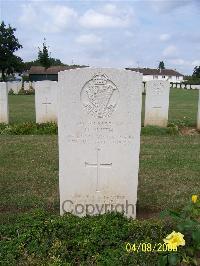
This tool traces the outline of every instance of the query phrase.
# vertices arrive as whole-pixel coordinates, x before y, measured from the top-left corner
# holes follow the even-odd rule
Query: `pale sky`
[[[44,1],[30,0],[19,1],[13,0],[0,0],[0,17],[5,23],[17,28],[16,34],[23,47],[17,54],[25,61],[33,60],[37,58],[38,46],[42,47],[43,39],[46,38],[52,57],[59,58],[63,62],[67,64],[73,63],[94,66],[115,67],[119,68],[130,67],[148,67],[157,68],[159,61],[163,60],[167,68],[176,69],[183,74],[191,74],[195,65],[200,65],[200,0],[168,0],[108,1],[97,0],[89,1],[84,0],[64,1],[48,0]]]

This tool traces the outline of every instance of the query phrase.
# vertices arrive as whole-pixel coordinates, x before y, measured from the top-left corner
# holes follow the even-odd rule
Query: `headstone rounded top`
[[[104,72],[111,71],[118,72],[122,72],[133,75],[138,76],[143,76],[143,74],[136,71],[133,71],[128,69],[120,68],[104,67],[88,67],[84,68],[78,68],[72,69],[61,71],[58,73],[59,76],[62,75],[69,73],[86,72],[93,72],[91,71],[99,72],[103,71]]]

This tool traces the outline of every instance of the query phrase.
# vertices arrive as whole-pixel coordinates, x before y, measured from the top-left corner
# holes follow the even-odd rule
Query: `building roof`
[[[58,72],[71,69],[87,67],[88,66],[82,66],[72,65],[70,66],[53,66],[46,69],[45,67],[39,66],[31,66],[31,67],[29,71],[29,75],[31,74],[35,75],[33,74],[39,74],[43,75],[50,74],[54,74],[54,75],[58,74]]]
[[[126,70],[130,70],[142,73],[144,75],[158,75],[175,76],[183,76],[183,75],[175,70],[171,69],[158,69],[142,68],[126,68]]]

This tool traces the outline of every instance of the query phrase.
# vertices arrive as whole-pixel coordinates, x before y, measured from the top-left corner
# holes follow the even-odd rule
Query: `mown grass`
[[[186,201],[190,200],[191,195],[200,193],[200,141],[200,135],[195,136],[164,136],[160,137],[154,136],[146,136],[141,138],[141,151],[140,162],[139,185],[139,209],[145,209],[153,211],[163,210],[167,208],[176,208],[183,207]]]
[[[14,212],[28,209],[36,207],[52,207],[58,199],[58,157],[57,136],[0,136],[0,168],[1,184],[4,189],[0,200],[2,205],[1,208],[7,211]]]
[[[29,121],[35,122],[35,100],[34,95],[9,95],[9,117],[10,123],[21,123]]]
[[[169,122],[173,122],[178,123],[181,121],[183,121],[185,125],[190,126],[196,126],[197,120],[198,99],[199,91],[197,90],[189,90],[175,89],[171,89],[170,93],[169,108]]]
[[[0,172],[2,192],[0,196],[1,206],[1,221],[4,222],[21,212],[29,211],[36,208],[43,208],[59,214],[58,175],[58,155],[57,136],[32,136],[0,136]],[[184,206],[185,202],[189,200],[192,194],[199,193],[200,181],[200,137],[198,136],[159,136],[143,136],[141,140],[140,170],[139,175],[138,208],[140,213],[154,213],[167,208],[178,208]]]

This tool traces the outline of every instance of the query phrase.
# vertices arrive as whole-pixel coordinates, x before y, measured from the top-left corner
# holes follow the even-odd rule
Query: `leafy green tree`
[[[39,60],[37,58],[37,60],[26,62],[23,63],[23,70],[26,71],[30,70],[31,66],[42,66]],[[50,58],[50,65],[53,66],[64,66],[67,64],[62,63],[60,59]]]
[[[22,59],[14,54],[17,50],[18,50],[23,47],[22,46],[17,39],[14,34],[16,30],[16,29],[11,27],[10,24],[7,28],[3,20],[0,25],[0,69],[2,76],[3,81],[5,81],[7,75],[14,73],[14,71],[20,71],[22,67],[23,63],[22,64]]]
[[[190,84],[195,84],[195,85],[199,84],[200,86],[200,77],[197,77],[193,75],[191,76],[184,76],[184,78],[185,82],[183,83]]]
[[[159,64],[158,68],[161,69],[165,69],[165,66],[163,61],[160,61]]]
[[[62,60],[54,58],[50,58],[51,65],[54,66],[64,66],[65,64],[60,61]]]
[[[43,67],[47,68],[51,66],[51,61],[47,45],[46,44],[46,40],[44,39],[42,51],[39,47],[38,58],[38,60]]]
[[[197,78],[200,78],[200,66],[196,66],[194,69],[192,77],[193,76]]]

